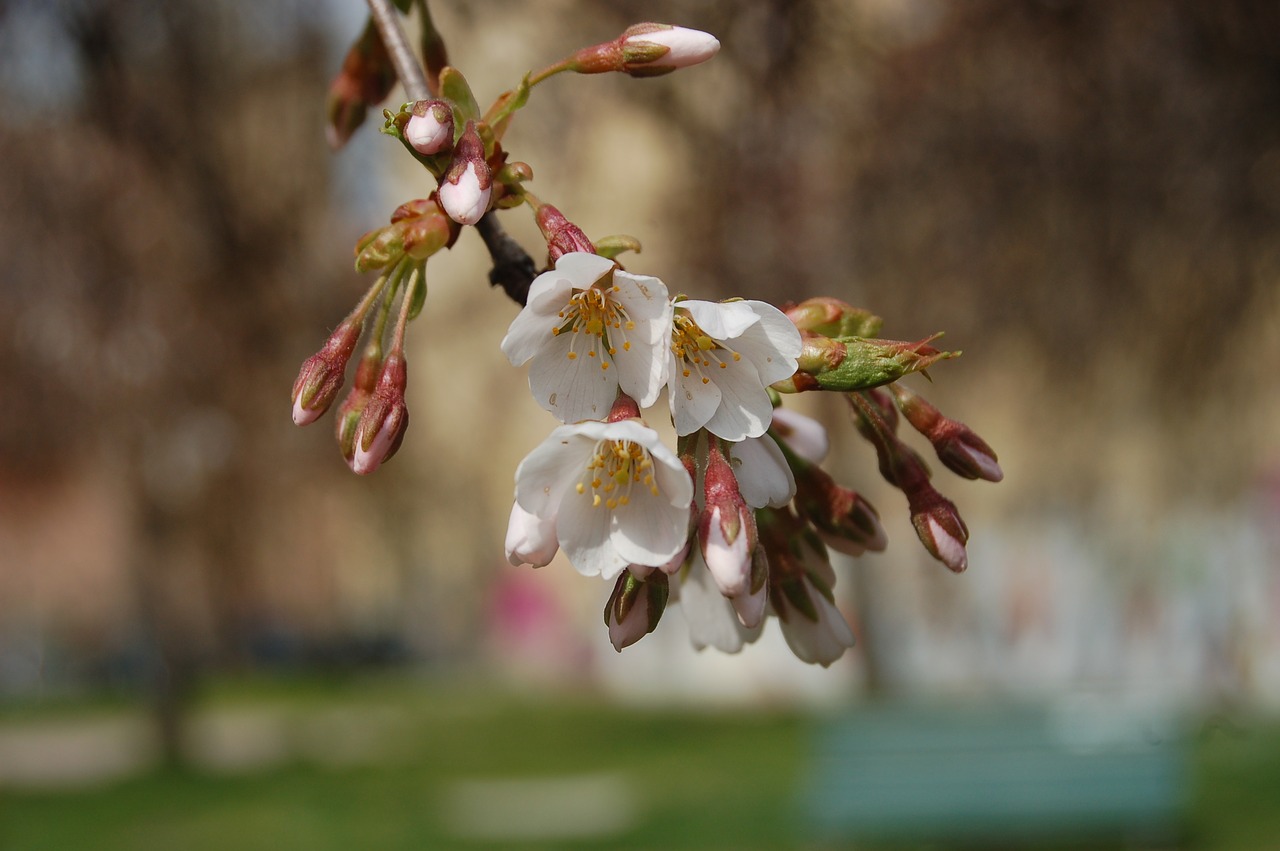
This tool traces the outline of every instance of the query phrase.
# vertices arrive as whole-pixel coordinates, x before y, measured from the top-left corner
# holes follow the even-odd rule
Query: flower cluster
[[[532,87],[561,72],[656,76],[712,58],[720,43],[706,32],[642,23],[531,75],[482,113],[461,72],[428,59],[430,95],[385,113],[384,132],[398,139],[436,181],[428,197],[398,207],[387,226],[365,235],[356,246],[356,270],[380,273],[374,284],[319,351],[304,363],[293,390],[293,418],[300,426],[313,422],[337,399],[349,360],[365,338],[352,389],[338,407],[336,431],[343,456],[356,473],[371,473],[396,452],[407,428],[405,330],[423,306],[429,257],[452,246],[463,228],[476,225],[500,265],[492,211],[527,205],[546,242],[547,269],[506,290],[523,305],[500,345],[512,366],[527,366],[532,398],[560,423],[518,466],[505,550],[512,565],[546,566],[561,552],[578,572],[615,583],[603,615],[611,642],[620,651],[656,628],[669,602],[679,601],[694,644],[735,652],[758,637],[772,615],[796,657],[828,666],[853,644],[854,635],[836,603],[830,550],[854,556],[885,549],[887,540],[876,510],[858,493],[838,484],[820,468],[830,444],[821,424],[781,406],[781,394],[823,390],[845,394],[857,429],[875,447],[883,476],[905,494],[917,535],[930,553],[956,572],[967,567],[967,530],[954,505],[933,488],[925,461],[896,435],[900,415],[933,444],[942,463],[962,476],[998,481],[1002,475],[993,450],[972,432],[896,382],[954,355],[931,347],[934,338],[913,342],[879,340],[880,318],[830,297],[777,307],[758,300],[705,301],[672,295],[661,280],[626,270],[616,257],[639,244],[626,235],[592,239],[557,209],[529,192],[532,168],[509,158],[502,141],[513,117],[527,103]],[[375,92],[385,94],[388,51],[371,28],[358,43],[331,93],[332,136],[349,137]],[[671,449],[644,419],[664,396],[678,444]]]

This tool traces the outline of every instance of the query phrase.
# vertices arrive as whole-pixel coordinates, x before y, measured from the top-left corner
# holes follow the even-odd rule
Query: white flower
[[[507,558],[513,566],[529,565],[541,567],[549,563],[555,555],[558,549],[554,519],[542,519],[524,510],[518,502],[513,504],[506,536],[505,547]]]
[[[540,405],[566,423],[607,417],[620,388],[643,408],[653,404],[666,381],[666,349],[671,328],[671,310],[665,285],[657,278],[634,275],[617,269],[612,260],[582,251],[562,255],[554,269],[538,276],[531,285],[527,305],[511,324],[501,349],[516,367],[532,360],[529,377],[531,391]]]
[[[486,172],[482,177],[475,162],[467,162],[455,180],[441,180],[438,191],[438,198],[441,206],[452,219],[460,224],[474,226],[487,212],[492,192],[492,187],[487,167],[481,161],[480,166]]]
[[[732,442],[762,435],[771,422],[773,407],[766,389],[770,384],[794,375],[801,346],[800,333],[780,310],[760,301],[742,301],[723,303],[688,300],[675,304],[669,371],[669,400],[678,435],[686,435],[704,427],[716,435]]]
[[[558,544],[579,573],[613,579],[630,564],[654,566],[665,565],[686,546],[693,483],[677,456],[660,442],[659,435],[634,419],[610,423],[588,421],[559,427],[521,462],[516,474],[516,500],[521,509],[554,526]]]
[[[807,663],[828,666],[841,657],[846,649],[854,645],[854,637],[852,631],[835,604],[831,590],[835,582],[835,574],[825,554],[813,542],[801,540],[799,551],[799,570],[780,584],[781,592],[771,602],[780,622],[784,638],[794,654]]]
[[[721,594],[697,548],[695,549],[688,569],[680,574],[679,603],[689,629],[691,642],[697,650],[710,645],[725,653],[738,653],[745,644],[755,641],[761,633],[763,617],[751,628],[744,627],[732,602]],[[742,600],[751,609],[757,600],[754,596]]]
[[[775,431],[797,455],[813,464],[820,464],[826,457],[830,448],[830,441],[825,427],[815,419],[783,407],[774,408],[772,426]]]
[[[748,438],[731,446],[730,459],[743,500],[752,508],[779,507],[787,505],[796,494],[796,484],[793,473],[778,445],[769,435],[756,438]]]

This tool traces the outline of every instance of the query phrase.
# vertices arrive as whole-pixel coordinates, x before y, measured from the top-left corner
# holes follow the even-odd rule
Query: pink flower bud
[[[548,245],[548,261],[552,266],[560,257],[573,252],[595,253],[596,249],[590,240],[580,228],[572,223],[552,205],[544,204],[537,209],[535,215],[536,221]]]
[[[303,363],[292,390],[293,409],[292,414],[295,424],[302,426],[313,422],[325,413],[332,403],[343,383],[346,365],[358,341],[362,326],[359,322],[345,321],[332,333],[322,349]]]
[[[707,61],[719,51],[720,43],[714,36],[701,31],[663,24],[643,23],[628,28],[621,37],[622,63],[621,70],[633,76],[653,76]]]
[[[999,482],[1004,478],[995,453],[987,443],[963,423],[946,417],[923,397],[895,384],[891,387],[899,408],[915,429],[931,441],[940,460],[955,473],[966,478]]]
[[[887,537],[874,507],[858,493],[836,483],[832,477],[815,465],[800,462],[792,464],[797,486],[795,502],[798,513],[815,527],[824,542],[837,551],[853,556],[861,555],[867,550],[878,552],[884,550],[887,545]]]
[[[327,136],[332,147],[341,148],[365,119],[368,108],[384,100],[389,94],[396,81],[396,76],[392,62],[375,27],[370,23],[345,57],[341,70],[331,83],[326,102]]]
[[[354,437],[354,449],[351,467],[358,475],[368,475],[396,453],[399,448],[408,424],[408,411],[404,399],[407,371],[403,356],[393,352],[385,360],[377,386],[362,413]]]
[[[733,598],[749,592],[754,541],[750,530],[755,526],[750,511],[744,504],[738,511],[726,511],[723,506],[718,505],[704,512],[699,524],[699,539],[704,559],[718,588],[724,596]]]
[[[636,642],[655,629],[665,609],[669,596],[669,584],[666,574],[658,571],[642,581],[628,570],[619,576],[604,611],[604,620],[608,628],[610,641],[618,652]]]
[[[965,547],[968,537],[968,531],[954,504],[926,482],[907,494],[914,527],[920,540],[931,555],[957,574],[967,569],[967,553]]]
[[[441,181],[437,194],[442,207],[454,221],[464,225],[474,225],[487,212],[492,195],[492,175],[484,156],[484,145],[477,132],[473,121],[468,121],[465,131],[456,144],[451,164]]]
[[[403,133],[405,139],[418,153],[428,156],[440,153],[453,143],[454,118],[452,109],[445,102],[438,100],[426,100],[414,103],[410,111],[411,116],[405,125]]]
[[[536,568],[548,565],[559,549],[554,518],[544,519],[524,510],[518,503],[513,503],[505,543],[506,554],[512,566],[530,565]]]
[[[704,508],[698,522],[698,538],[704,560],[722,594],[727,597],[735,597],[750,592],[753,554],[757,544],[757,533],[754,514],[741,495],[737,480],[718,440],[712,438],[709,442],[704,481]]]

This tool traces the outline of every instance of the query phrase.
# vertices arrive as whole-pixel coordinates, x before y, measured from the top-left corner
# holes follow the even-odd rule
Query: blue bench
[[[880,706],[818,723],[813,760],[800,792],[803,816],[819,837],[881,842],[918,841],[984,843],[1118,839],[1163,843],[1177,840],[1189,789],[1189,765],[1186,744],[1171,718],[1082,704],[1057,708],[1033,707],[965,708]]]

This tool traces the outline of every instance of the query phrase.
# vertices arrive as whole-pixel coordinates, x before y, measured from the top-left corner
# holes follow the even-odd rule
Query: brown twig
[[[508,296],[522,306],[526,303],[529,287],[537,272],[535,262],[522,247],[504,231],[494,212],[489,211],[476,226],[491,256],[493,267],[489,274],[490,285],[501,286]],[[367,0],[373,20],[385,45],[407,97],[412,100],[426,100],[430,95],[422,68],[412,50],[401,26],[397,11],[390,0]]]

